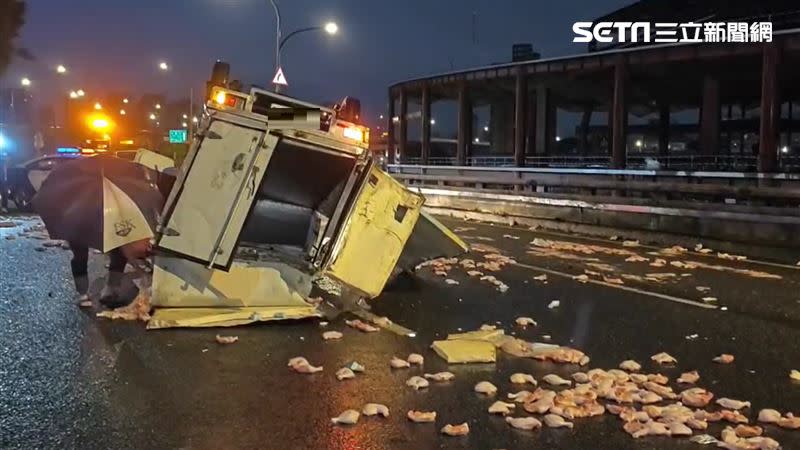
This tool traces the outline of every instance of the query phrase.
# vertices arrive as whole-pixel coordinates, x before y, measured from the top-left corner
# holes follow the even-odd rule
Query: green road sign
[[[187,143],[187,129],[174,129],[169,131],[169,143]]]

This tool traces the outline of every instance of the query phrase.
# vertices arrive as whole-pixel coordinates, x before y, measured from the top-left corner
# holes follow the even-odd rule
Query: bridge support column
[[[628,112],[627,103],[627,93],[629,81],[628,74],[628,68],[625,60],[621,59],[617,61],[614,71],[614,86],[612,104],[612,126],[611,154],[612,167],[622,169],[626,167],[626,152],[627,116]]]
[[[421,164],[426,165],[428,164],[431,151],[431,100],[430,89],[427,85],[423,87],[421,97],[421,127],[422,131],[421,142]]]
[[[777,160],[778,152],[777,144],[778,132],[777,125],[780,119],[780,108],[778,78],[777,74],[780,54],[778,47],[774,44],[765,44],[763,49],[761,98],[758,167],[760,172],[775,172],[778,168]]]
[[[386,127],[387,133],[387,164],[395,164],[395,125],[394,121],[395,113],[395,98],[390,88],[389,93],[389,101],[387,115],[387,122]]]
[[[405,163],[407,156],[408,132],[408,95],[405,89],[400,90],[399,113],[399,137],[398,135],[399,163]]]
[[[547,87],[539,85],[536,90],[535,132],[535,152],[537,156],[543,156],[548,153],[549,143],[552,138],[552,128],[551,124],[555,123],[555,118],[550,116],[554,115],[555,111],[551,104],[550,91]]]
[[[658,146],[659,150],[659,154],[664,156],[668,155],[669,151],[670,125],[670,106],[668,101],[664,99],[661,99],[658,106],[659,110],[659,142]]]
[[[457,147],[457,156],[456,154],[457,165],[466,165],[466,163],[469,151],[472,132],[472,110],[467,90],[466,85],[462,84],[458,88],[458,124]]]
[[[720,94],[719,81],[715,78],[707,75],[704,79],[701,113],[700,145],[702,153],[711,155],[719,153],[720,116],[721,112],[720,105]]]
[[[527,80],[525,76],[523,67],[519,67],[516,76],[515,105],[514,138],[514,159],[517,166],[522,168],[525,164],[526,144],[527,131],[526,127],[527,123],[526,119],[528,98]]]

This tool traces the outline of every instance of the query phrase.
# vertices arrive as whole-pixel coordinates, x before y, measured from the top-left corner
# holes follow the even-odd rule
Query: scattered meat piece
[[[800,371],[796,370],[791,370],[789,376],[791,380],[796,381],[800,381]]]
[[[395,369],[406,368],[410,367],[410,363],[407,361],[396,357],[392,357],[390,361],[390,366]]]
[[[648,374],[647,377],[648,381],[650,381],[659,384],[665,385],[669,382],[669,378],[659,373],[660,374]]]
[[[575,382],[580,383],[587,383],[589,382],[589,378],[587,374],[583,372],[576,372],[571,375],[571,377]]]
[[[644,374],[633,373],[631,374],[630,375],[630,380],[635,383],[640,384],[641,384],[648,381],[648,376]]]
[[[555,404],[555,399],[557,394],[553,391],[547,390],[541,390],[541,392],[538,399],[532,400],[534,401],[525,402],[523,407],[527,412],[537,414],[543,414],[550,410]],[[533,398],[536,398],[535,392]],[[538,388],[536,392],[540,391]]]
[[[453,380],[456,376],[450,372],[445,371],[443,372],[438,372],[433,374],[425,373],[424,378],[432,380],[438,382],[445,382]]]
[[[725,448],[729,450],[777,450],[780,446],[778,442],[770,438],[762,437],[741,438],[737,436],[735,430],[730,427],[726,427],[721,434],[721,442],[717,443],[717,447]]]
[[[638,438],[646,436],[670,436],[670,431],[664,423],[656,422],[651,420],[642,425],[642,427],[630,434],[635,438],[639,439]]]
[[[776,422],[778,426],[784,428],[796,430],[796,429],[800,429],[800,417],[796,417],[791,413],[787,413],[787,415],[781,418]]]
[[[573,279],[579,282],[583,283],[587,283],[589,280],[588,276],[585,274],[580,274],[582,275],[573,276]]]
[[[536,429],[541,427],[541,422],[535,418],[531,417],[506,417],[506,422],[511,426],[518,429],[527,430],[531,430]]]
[[[716,403],[724,408],[730,409],[737,410],[745,408],[749,408],[752,404],[750,402],[737,400],[723,397],[718,399]]]
[[[532,278],[537,281],[541,281],[546,282],[548,278],[547,274],[541,274]]]
[[[637,240],[626,240],[622,242],[623,247],[634,247],[639,246],[639,241]]]
[[[458,285],[460,284],[457,280],[449,279],[450,278],[446,279],[445,278],[444,282],[449,285]]]
[[[340,381],[347,379],[350,379],[355,378],[355,374],[349,367],[345,367],[340,369],[335,373],[336,378]]]
[[[548,374],[543,377],[542,380],[551,385],[558,386],[568,386],[572,385],[572,381],[564,379],[559,376],[555,374]]]
[[[534,394],[527,390],[523,390],[515,393],[507,393],[507,397],[516,403],[521,403],[532,402],[537,399],[533,398]]]
[[[611,369],[607,371],[608,375],[614,378],[615,381],[619,383],[624,383],[628,381],[630,377],[628,373],[622,370],[618,369]]]
[[[504,233],[503,238],[509,239],[516,240],[520,239],[519,236],[512,235],[506,234],[505,235]]]
[[[626,262],[645,262],[649,261],[649,258],[644,257],[637,255],[632,255],[625,259]]]
[[[468,434],[470,430],[469,429],[468,423],[464,422],[464,423],[457,425],[447,424],[441,429],[441,433],[451,436],[462,436]]]
[[[322,371],[323,370],[322,366],[317,367],[313,366],[303,357],[297,357],[290,359],[287,365],[296,372],[306,374],[310,374]]]
[[[691,436],[693,433],[692,429],[683,423],[679,422],[670,422],[667,426],[669,431],[669,435],[674,437],[681,436]]]
[[[479,329],[481,331],[493,331],[497,329],[496,325],[494,325],[482,324]]]
[[[620,278],[615,278],[603,276],[603,281],[610,284],[620,285],[624,285],[624,281]]]
[[[678,395],[673,392],[672,388],[648,381],[642,385],[646,389],[664,398],[669,399],[676,399]]]
[[[357,329],[363,332],[374,332],[379,331],[379,328],[373,326],[369,324],[365,323],[360,320],[356,319],[357,320],[346,320],[345,323],[349,326]]]
[[[413,365],[422,365],[424,362],[424,357],[419,354],[413,353],[408,356],[406,361],[410,364]]]
[[[732,363],[735,359],[733,355],[727,354],[722,354],[712,359],[712,361],[717,363],[724,364],[728,364]]]
[[[649,264],[649,265],[653,267],[662,267],[666,266],[667,262],[666,260],[659,258],[658,258]]]
[[[699,419],[692,417],[686,421],[686,425],[695,430],[706,430],[708,427],[708,422],[704,420]]]
[[[322,336],[324,340],[336,340],[340,339],[344,336],[341,332],[335,331],[327,331],[322,333]]]
[[[428,388],[429,384],[428,380],[422,377],[418,376],[413,376],[406,381],[406,385],[413,388],[413,389],[418,390],[424,388]]]
[[[435,411],[423,411],[409,410],[407,413],[407,418],[412,421],[416,423],[426,423],[435,422],[437,414]]]
[[[781,414],[777,410],[771,409],[763,409],[759,411],[757,421],[764,423],[771,423],[776,424],[781,418]]]
[[[523,327],[532,326],[537,326],[537,322],[531,318],[529,317],[518,317],[515,321],[516,324]]]
[[[715,297],[708,296],[710,297],[703,297],[701,300],[706,303],[713,303],[718,301],[719,300]],[[717,362],[716,360],[715,362]]]
[[[563,417],[553,414],[548,414],[543,417],[545,425],[551,428],[557,428],[564,427],[572,429],[574,425],[572,422],[566,421]]]
[[[626,421],[623,426],[623,430],[632,435],[639,432],[644,429],[644,424],[638,421]]]
[[[693,384],[698,381],[700,377],[698,372],[695,369],[694,371],[688,372],[683,373],[677,380],[678,383]]]
[[[736,424],[743,423],[748,423],[749,421],[747,417],[743,415],[740,411],[736,410],[729,410],[724,409],[722,410],[716,411],[720,421],[725,421]]]
[[[681,392],[680,396],[683,404],[688,406],[697,407],[705,407],[710,402],[714,394],[702,388],[697,387],[695,388],[691,388]]]
[[[363,406],[362,413],[365,416],[371,416],[380,415],[384,417],[389,417],[389,408],[382,404],[372,403],[368,403]]]
[[[668,364],[676,364],[677,360],[666,352],[662,352],[651,356],[651,360],[663,365]]]
[[[360,413],[357,411],[352,409],[348,409],[340,414],[339,416],[331,419],[332,424],[351,425],[357,423],[360,417]]]
[[[372,320],[372,322],[376,325],[377,325],[381,327],[386,327],[392,324],[392,321],[387,317],[377,317]]]
[[[510,376],[511,383],[516,384],[524,384],[529,383],[535,386],[537,385],[537,382],[533,376],[529,374],[515,373]]]
[[[663,400],[663,398],[657,394],[651,391],[645,390],[639,392],[633,397],[633,401],[644,404],[648,404],[657,403]]]
[[[79,305],[82,308],[91,308],[93,305],[91,300],[84,300],[80,302]]]
[[[474,390],[475,392],[487,395],[494,395],[497,391],[497,387],[491,383],[487,381],[481,381],[474,386]]]
[[[516,406],[514,403],[508,403],[498,400],[493,403],[488,409],[489,414],[496,414],[505,415],[510,414]]]
[[[752,437],[761,436],[764,430],[758,426],[754,425],[750,426],[741,424],[736,426],[734,430],[736,435],[739,437],[748,438]]]
[[[467,275],[471,277],[480,277],[484,275],[482,272],[475,270],[469,270],[471,271],[467,271]]]
[[[237,342],[239,338],[237,337],[239,336],[223,336],[218,334],[215,338],[217,343],[222,344],[232,344]]]

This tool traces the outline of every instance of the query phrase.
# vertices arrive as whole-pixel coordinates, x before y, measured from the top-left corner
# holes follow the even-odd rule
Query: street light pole
[[[276,73],[281,66],[280,50],[282,45],[281,17],[279,8],[275,1],[276,0],[269,0],[274,10],[276,18],[276,29],[275,52],[275,69]],[[279,85],[275,85],[275,92],[279,92]]]

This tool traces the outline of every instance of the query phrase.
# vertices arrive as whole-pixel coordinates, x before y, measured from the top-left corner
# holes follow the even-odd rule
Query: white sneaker
[[[78,297],[77,302],[78,306],[79,306],[83,308],[87,308],[92,306],[92,302],[88,294],[83,294]]]

